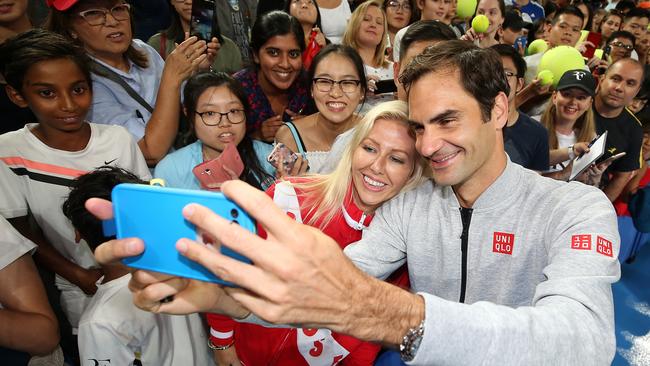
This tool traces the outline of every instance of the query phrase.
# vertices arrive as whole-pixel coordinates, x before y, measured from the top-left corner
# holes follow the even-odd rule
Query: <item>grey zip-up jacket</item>
[[[396,197],[382,206],[359,242],[346,247],[345,252],[356,265],[369,274],[383,279],[407,261],[412,289],[424,296],[426,309],[424,337],[412,365],[610,365],[615,353],[614,317],[611,285],[621,277],[618,259],[619,237],[614,209],[602,191],[579,183],[567,183],[544,178],[509,161],[504,172],[477,200],[471,210],[462,210],[451,187],[443,187],[428,183]]]

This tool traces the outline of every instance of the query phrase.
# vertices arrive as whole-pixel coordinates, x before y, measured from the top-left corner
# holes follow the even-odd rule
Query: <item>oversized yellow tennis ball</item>
[[[560,77],[568,70],[585,69],[585,63],[584,59],[580,53],[576,48],[569,46],[557,46],[545,52],[540,61],[538,68],[538,70],[549,70],[553,76],[553,86],[555,87],[559,81]]]
[[[457,3],[457,16],[462,19],[464,19],[472,16],[475,12],[477,5],[477,0],[458,0]]]
[[[537,78],[541,80],[541,85],[548,85],[554,82],[554,77],[553,73],[549,70],[545,69],[546,70],[542,70],[538,73]]]
[[[537,39],[530,43],[527,52],[528,55],[532,55],[537,53],[541,53],[545,52],[548,48],[548,44],[542,39]]]
[[[490,24],[488,18],[484,15],[480,14],[482,15],[477,15],[472,21],[471,25],[475,32],[480,33],[485,33],[488,29]]]

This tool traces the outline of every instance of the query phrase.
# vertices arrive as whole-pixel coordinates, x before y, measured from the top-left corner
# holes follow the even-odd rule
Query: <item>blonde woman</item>
[[[356,128],[350,144],[346,149],[337,168],[329,175],[309,175],[280,182],[267,191],[277,204],[298,221],[319,228],[338,242],[341,248],[360,239],[362,230],[369,225],[378,206],[402,192],[414,188],[422,182],[426,164],[415,149],[415,136],[407,125],[407,107],[404,102],[395,101],[382,104],[369,111]],[[234,356],[244,364],[289,365],[304,365],[306,360],[343,360],[343,364],[372,365],[380,346],[322,329],[272,329],[244,323],[235,323],[220,316],[209,314],[208,319],[213,330],[211,340],[216,346],[232,344],[236,346],[222,351],[215,351],[217,360],[232,361]],[[407,286],[407,272],[403,269],[394,274],[392,283]],[[315,356],[308,351],[326,344],[326,352]],[[234,334],[234,338],[215,338],[215,334]],[[260,235],[266,236],[261,229]]]
[[[594,115],[591,107],[596,85],[595,80],[591,74],[583,70],[570,70],[563,74],[541,119],[542,124],[548,129],[550,156],[549,160],[551,167],[547,175],[557,179],[567,179],[570,172],[570,164],[572,159],[588,150],[588,144],[596,136]]]
[[[388,32],[388,26],[382,2],[378,0],[364,1],[352,14],[344,35],[342,44],[352,47],[357,51],[363,60],[366,77],[368,81],[368,88],[371,94],[376,90],[376,82],[380,80],[392,80],[394,75],[393,68],[393,63],[388,60],[385,55],[388,44],[387,36]],[[396,99],[392,93],[389,95],[376,96],[372,94],[366,99],[362,113],[366,112],[372,107],[384,101]]]

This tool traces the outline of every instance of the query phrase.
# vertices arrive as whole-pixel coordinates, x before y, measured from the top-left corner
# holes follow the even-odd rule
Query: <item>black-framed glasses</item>
[[[632,51],[634,48],[635,47],[631,45],[627,45],[621,42],[611,42],[610,45],[615,47],[622,48],[623,48],[628,51]]]
[[[411,10],[411,6],[409,2],[408,1],[401,4],[397,1],[395,0],[391,0],[386,4],[386,8],[392,8],[396,11],[400,8],[404,11],[409,11]]]
[[[504,73],[507,79],[508,78],[517,77],[517,74],[510,71],[504,71]]]
[[[304,3],[309,5],[314,4],[313,0],[292,0],[291,3],[292,4],[302,4]]]
[[[106,24],[106,19],[108,12],[115,20],[122,21],[129,20],[130,16],[130,4],[119,4],[110,9],[89,9],[78,13],[78,15],[86,21],[89,25],[93,26],[97,26]]]
[[[242,109],[232,109],[224,113],[213,111],[199,112],[195,112],[201,119],[203,123],[207,126],[217,126],[221,124],[223,116],[226,116],[227,120],[232,124],[237,124],[242,123],[245,119],[245,111]]]
[[[338,84],[342,92],[347,94],[356,92],[361,82],[360,80],[349,79],[339,80],[334,80],[327,78],[314,78],[313,82],[318,90],[325,93],[330,92],[335,84]]]

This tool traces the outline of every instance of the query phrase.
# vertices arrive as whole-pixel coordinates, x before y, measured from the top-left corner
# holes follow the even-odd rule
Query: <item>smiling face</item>
[[[411,9],[409,0],[392,0],[387,3],[386,8],[386,14],[388,26],[391,32],[396,32],[408,25],[412,14],[412,9]]]
[[[631,39],[624,37],[615,37],[609,44],[611,48],[611,51],[610,55],[612,59],[612,63],[627,57],[630,57],[633,49],[633,44]]]
[[[18,100],[13,100],[21,107],[29,107],[39,122],[39,127],[46,131],[73,132],[79,131],[82,127],[92,101],[92,95],[88,81],[82,71],[72,60],[64,58],[39,62],[31,66],[25,76],[22,89]]]
[[[357,43],[366,47],[373,48],[377,47],[381,42],[384,36],[384,15],[382,10],[376,6],[369,6],[360,23],[357,35]]]
[[[259,66],[260,71],[258,75],[262,87],[268,89],[275,89],[285,91],[289,89],[298,76],[302,68],[301,51],[298,42],[293,34],[286,34],[272,37],[261,47],[258,53],[254,54],[254,60]]]
[[[555,117],[558,122],[574,123],[591,107],[592,101],[592,97],[585,91],[579,88],[569,88],[554,92],[551,99],[556,109]]]
[[[342,123],[348,120],[352,116],[358,105],[363,98],[363,94],[360,86],[357,86],[355,91],[351,93],[346,93],[342,91],[340,84],[333,85],[329,92],[321,92],[316,85],[312,82],[312,93],[315,104],[322,117],[334,123]],[[360,81],[361,77],[357,72],[353,62],[348,58],[341,54],[335,53],[331,53],[320,61],[315,69],[314,78],[324,78],[336,81],[349,80]]]
[[[102,25],[91,25],[80,16],[75,16],[71,24],[71,35],[81,41],[87,51],[91,54],[100,59],[112,59],[116,57],[121,57],[127,50],[131,44],[132,40],[132,31],[129,19],[123,20],[117,20],[110,13],[106,15],[106,22]],[[106,7],[99,6],[93,2],[89,3],[82,3],[77,10],[75,7],[76,13],[92,9],[100,9],[107,10],[118,4],[122,4],[121,0],[113,3],[105,3],[110,5]]]
[[[563,45],[574,46],[577,42],[580,36],[580,32],[582,28],[582,20],[577,16],[572,14],[568,14],[560,14],[555,24],[552,25],[548,38],[549,42],[553,47]]]
[[[289,11],[291,15],[295,17],[302,24],[307,24],[311,26],[315,25],[318,16],[316,5],[310,0],[291,0]]]
[[[611,15],[601,24],[601,33],[604,40],[611,36],[612,33],[619,30],[622,20],[622,18],[616,15]]]
[[[221,117],[221,122],[216,126],[206,126],[199,115],[195,114],[193,117],[194,130],[198,139],[203,143],[204,147],[218,154],[222,152],[226,145],[230,143],[238,145],[244,137],[246,130],[246,123],[245,119],[241,122],[237,124],[231,123],[225,115]],[[195,112],[200,113],[212,112],[227,113],[233,110],[244,110],[243,104],[227,86],[223,85],[216,87],[210,87],[203,92],[198,99]]]
[[[372,212],[383,203],[397,195],[406,184],[414,171],[416,161],[415,140],[409,132],[409,128],[407,124],[401,121],[382,119],[377,119],[368,135],[354,151],[352,159],[352,171],[353,197],[358,207],[367,212]]]
[[[476,14],[485,15],[488,19],[490,24],[486,33],[490,34],[497,31],[502,25],[504,20],[504,16],[501,12],[498,0],[483,0],[478,3]]]
[[[433,20],[444,21],[445,18],[451,6],[451,0],[417,0],[418,7],[421,12],[421,20]]]
[[[502,93],[497,96],[490,120],[484,123],[478,103],[474,97],[462,88],[458,70],[440,70],[423,76],[411,85],[408,101],[409,107],[409,118],[417,136],[416,148],[421,155],[428,159],[436,184],[458,188],[457,194],[465,187],[484,187],[491,183],[483,181],[501,172],[504,156],[500,130],[507,121],[508,102],[506,96]]]

